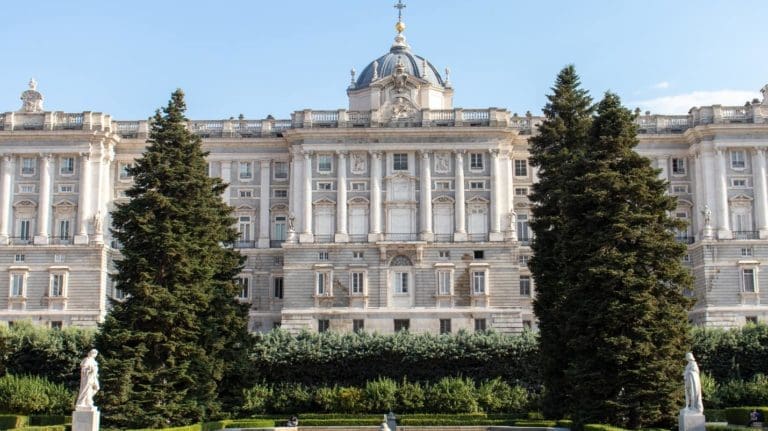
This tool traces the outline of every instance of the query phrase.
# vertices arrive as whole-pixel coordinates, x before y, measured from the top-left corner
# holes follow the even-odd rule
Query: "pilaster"
[[[768,187],[766,175],[768,174],[766,167],[766,152],[764,148],[755,148],[752,153],[755,202],[756,225],[759,232],[759,238],[763,239],[768,238]]]
[[[301,243],[310,243],[314,242],[313,227],[313,221],[312,190],[312,173],[311,152],[303,152],[304,160],[304,197],[303,208],[304,212],[303,221],[303,229],[299,239]]]
[[[91,184],[91,162],[89,153],[82,153],[80,159],[80,177],[78,195],[77,224],[77,234],[74,238],[74,244],[88,244],[89,240],[88,229],[88,224],[90,212],[90,206],[92,189]]]
[[[269,229],[269,220],[270,184],[270,160],[262,160],[260,163],[260,190],[259,213],[259,227],[258,248],[269,248],[270,244]]]
[[[337,151],[337,200],[336,215],[337,219],[336,224],[335,242],[347,242],[348,238],[347,221],[347,153],[343,151]]]
[[[466,209],[465,200],[464,175],[464,170],[463,151],[455,151],[455,162],[456,166],[455,171],[455,206],[454,210],[455,216],[455,224],[454,241],[458,242],[467,240],[466,225],[466,217],[465,213]]]
[[[716,150],[715,177],[716,183],[715,187],[716,191],[717,221],[717,233],[719,239],[732,239],[732,234],[730,227],[728,198],[727,193],[727,187],[726,164],[724,150],[718,147]]]
[[[382,153],[374,150],[371,154],[371,168],[370,215],[370,225],[369,242],[374,242],[380,240],[381,236],[381,180],[382,174],[381,167]]]
[[[501,199],[500,186],[499,157],[499,151],[493,148],[490,152],[490,166],[491,188],[491,201],[490,205],[491,215],[489,241],[503,241],[504,237],[500,228],[500,203]]]
[[[420,213],[421,217],[420,224],[420,236],[422,241],[433,241],[434,237],[432,223],[432,188],[430,155],[428,151],[421,151],[420,184]]]
[[[37,234],[34,238],[34,244],[40,244],[44,245],[49,243],[49,232],[51,205],[51,178],[52,160],[53,156],[50,154],[44,154],[41,158],[41,170],[40,175],[38,212],[37,229]]]

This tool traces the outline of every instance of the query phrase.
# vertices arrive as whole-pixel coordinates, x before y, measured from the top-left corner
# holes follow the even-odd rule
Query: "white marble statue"
[[[692,353],[688,352],[685,357],[687,364],[684,373],[683,373],[685,385],[685,402],[686,400],[685,410],[688,412],[701,414],[703,411],[703,407],[701,391],[701,384],[698,365],[697,364]]]
[[[710,226],[712,212],[709,206],[705,204],[702,210],[702,214],[704,218],[704,225],[706,226]]]
[[[75,410],[95,410],[93,399],[94,395],[98,392],[100,388],[98,378],[98,364],[95,359],[98,353],[97,349],[91,349],[87,355],[81,363],[80,383],[80,387],[76,403]]]
[[[101,213],[102,212],[98,211],[94,214],[92,221],[92,222],[94,229],[94,233],[97,234],[102,234],[102,226]]]

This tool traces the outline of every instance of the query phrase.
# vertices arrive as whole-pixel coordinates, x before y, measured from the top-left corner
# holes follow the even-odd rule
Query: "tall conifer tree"
[[[250,341],[247,329],[247,308],[235,300],[239,287],[233,282],[244,260],[237,251],[223,246],[236,240],[231,209],[220,197],[226,186],[219,178],[209,178],[200,138],[187,130],[184,112],[186,108],[182,91],[177,89],[167,105],[151,119],[151,130],[146,151],[130,170],[135,182],[127,194],[132,200],[118,205],[113,214],[113,233],[122,245],[122,258],[116,261],[116,286],[128,295],[124,302],[115,302],[99,331],[96,343],[101,354],[102,384],[99,403],[108,424],[119,427],[157,427],[190,423],[216,416],[222,410],[222,401],[231,400],[239,391],[241,379],[234,377],[242,371]]]
[[[544,386],[543,410],[546,415],[552,417],[562,417],[568,411],[569,395],[563,371],[570,355],[564,342],[565,321],[562,308],[568,283],[563,276],[569,250],[562,249],[567,219],[563,213],[561,203],[565,198],[565,186],[575,173],[575,163],[586,154],[591,122],[592,101],[587,92],[580,87],[580,81],[573,66],[569,65],[559,73],[552,94],[547,96],[549,101],[544,109],[545,119],[538,129],[538,135],[530,139],[531,164],[539,168],[539,181],[534,184],[531,199],[534,204],[532,226],[535,237],[531,247],[534,253],[529,265],[535,281],[537,294],[534,303],[534,309],[539,321],[542,375]]]

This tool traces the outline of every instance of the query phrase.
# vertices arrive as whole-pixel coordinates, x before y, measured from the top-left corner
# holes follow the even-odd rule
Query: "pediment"
[[[465,201],[469,204],[488,204],[490,201],[488,199],[481,196],[474,196]]]
[[[277,212],[287,212],[288,210],[288,206],[284,204],[276,204],[270,207],[270,211]]]
[[[753,198],[744,194],[739,194],[735,196],[734,196],[729,199],[730,202],[739,203],[737,202],[742,202],[747,203],[753,201]]]
[[[336,202],[326,197],[324,197],[322,198],[317,200],[313,202],[313,205],[336,205]]]
[[[34,201],[28,200],[23,200],[16,202],[13,206],[20,209],[28,208],[32,209],[37,207],[37,205]]]
[[[67,207],[72,208],[76,207],[76,204],[66,199],[62,199],[58,201],[56,201],[53,205],[54,207],[67,208]]]
[[[240,205],[235,208],[237,212],[238,211],[246,212],[249,211],[253,211],[256,209],[252,206],[248,205]]]
[[[355,197],[348,200],[348,204],[351,205],[367,205],[369,204],[369,200],[363,197]]]
[[[454,199],[448,196],[438,196],[432,199],[433,204],[452,204],[455,202]]]

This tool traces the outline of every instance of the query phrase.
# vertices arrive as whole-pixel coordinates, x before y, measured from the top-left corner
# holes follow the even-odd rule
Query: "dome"
[[[414,54],[406,43],[404,36],[398,35],[395,42],[388,53],[380,57],[369,64],[363,69],[355,83],[354,90],[366,88],[374,81],[394,74],[398,62],[402,63],[407,74],[429,81],[434,86],[446,87],[445,82],[436,68],[423,57]],[[376,79],[374,79],[374,67],[376,67]],[[425,75],[425,66],[427,70]]]

